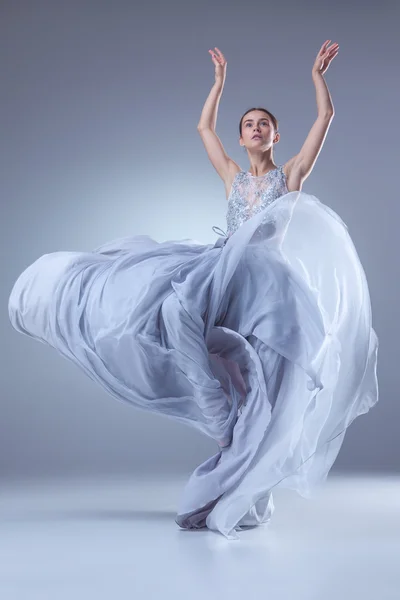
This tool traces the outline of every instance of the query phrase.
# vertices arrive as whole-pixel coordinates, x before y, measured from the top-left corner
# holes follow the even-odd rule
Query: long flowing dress
[[[377,362],[378,338],[372,326],[371,305],[366,276],[346,226],[337,214],[314,196],[303,192],[289,192],[282,164],[259,178],[244,171],[237,172],[227,204],[227,233],[221,232],[215,244],[203,244],[187,239],[159,242],[143,234],[113,240],[90,252],[60,251],[42,255],[22,272],[11,290],[8,307],[10,321],[16,330],[50,346],[77,365],[111,395],[140,409],[160,413],[194,428],[216,441],[218,451],[195,469],[184,488],[175,521],[182,528],[206,528],[235,540],[240,530],[270,521],[274,508],[272,489],[279,487],[291,488],[307,499],[324,482],[340,450],[347,427],[358,416],[365,413],[378,402]]]

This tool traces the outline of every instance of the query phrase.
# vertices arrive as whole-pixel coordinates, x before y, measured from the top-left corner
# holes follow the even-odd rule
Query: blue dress
[[[201,244],[190,239],[171,240],[160,243],[143,234],[114,240],[90,252],[59,251],[41,256],[21,273],[11,291],[8,307],[11,324],[18,331],[52,347],[75,364],[113,396],[140,409],[159,413],[192,427],[215,440],[219,450],[194,470],[183,491],[175,521],[181,528],[207,528],[235,540],[242,528],[268,522],[274,510],[272,490],[278,486],[292,489],[307,498],[324,482],[339,452],[347,428],[356,417],[367,412],[378,401],[377,364],[378,339],[372,325],[371,306],[366,276],[345,224],[336,213],[311,194],[288,191],[282,165],[262,176],[257,178],[242,170],[236,175],[228,201],[227,230],[212,244]]]

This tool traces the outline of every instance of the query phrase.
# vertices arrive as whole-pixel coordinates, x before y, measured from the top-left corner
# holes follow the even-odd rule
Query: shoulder
[[[299,170],[297,168],[297,161],[298,155],[295,155],[285,163],[282,166],[282,170],[285,176],[287,188],[289,192],[296,191],[301,191],[303,182],[303,179],[301,178]]]

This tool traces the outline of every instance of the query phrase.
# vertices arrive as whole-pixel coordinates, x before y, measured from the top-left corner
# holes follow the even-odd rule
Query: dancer
[[[325,480],[340,450],[347,428],[356,417],[367,412],[378,401],[377,366],[378,339],[372,325],[371,306],[366,276],[345,224],[336,213],[317,198],[300,190],[305,179],[310,175],[335,114],[324,76],[339,47],[326,41],[318,53],[311,73],[316,89],[318,115],[299,153],[282,165],[274,164],[273,147],[279,140],[278,121],[266,108],[251,108],[241,117],[239,143],[246,149],[251,167],[246,171],[227,156],[215,131],[217,109],[226,76],[226,57],[217,49],[210,51],[215,68],[215,82],[203,108],[198,129],[213,166],[224,181],[227,197],[227,230],[212,244],[201,244],[190,239],[170,240],[159,243],[147,235],[134,235],[109,242],[90,252],[60,251],[42,255],[22,272],[11,290],[8,307],[11,324],[19,332],[52,346],[116,398],[140,409],[159,413],[192,427],[216,441],[218,451],[194,470],[184,489],[175,521],[181,528],[207,528],[235,540],[242,528],[269,522],[274,509],[272,490],[278,486],[292,489],[308,498]]]

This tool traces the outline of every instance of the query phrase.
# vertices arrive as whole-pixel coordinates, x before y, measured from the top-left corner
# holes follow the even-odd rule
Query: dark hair
[[[246,111],[243,115],[240,121],[239,126],[239,132],[241,136],[242,134],[242,122],[244,117],[250,112],[255,110],[262,111],[268,114],[273,122],[274,127],[275,129],[275,133],[278,132],[278,121],[274,115],[270,112],[264,108],[257,107],[259,108],[252,108]]]

